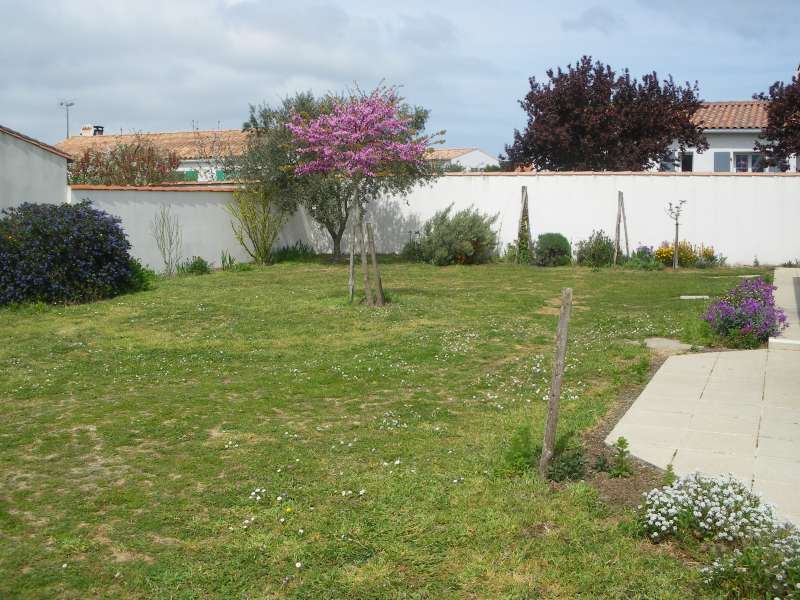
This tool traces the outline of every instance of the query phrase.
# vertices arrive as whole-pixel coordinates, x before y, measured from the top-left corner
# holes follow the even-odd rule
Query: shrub
[[[455,264],[480,264],[490,262],[497,243],[497,237],[492,227],[498,217],[484,215],[471,208],[457,212],[451,216],[452,205],[446,209],[438,212],[424,225],[422,235],[419,241],[422,260],[440,266]]]
[[[718,300],[710,304],[703,318],[710,326],[713,332],[722,338],[726,345],[739,348],[748,348],[755,347],[781,332],[788,324],[784,312],[775,306],[773,291],[777,289],[758,277],[743,280]]]
[[[664,266],[660,261],[656,259],[654,251],[652,247],[643,245],[638,247],[631,255],[625,263],[626,267],[645,270],[659,270],[664,268]]]
[[[678,263],[680,267],[689,267],[694,266],[698,259],[698,255],[694,248],[689,242],[684,240],[678,243]],[[660,247],[655,250],[655,258],[666,266],[672,266],[673,262],[674,245],[667,242],[663,242]]]
[[[725,592],[728,597],[763,598],[794,598],[800,589],[800,534],[791,526],[778,526],[768,534],[760,536],[751,542],[715,559],[711,566],[701,569],[704,582],[713,589]]]
[[[223,250],[221,254],[221,269],[224,271],[229,271],[238,272],[251,271],[253,268],[252,264],[239,262],[235,257],[225,250]]]
[[[419,241],[415,239],[412,239],[405,243],[400,253],[402,259],[412,262],[422,262],[423,260],[421,245]]]
[[[272,252],[272,261],[275,263],[296,260],[302,260],[316,257],[317,254],[313,247],[298,239],[292,246],[286,245]]]
[[[768,533],[775,520],[772,508],[761,503],[757,495],[750,491],[748,486],[729,475],[721,477],[712,477],[694,473],[676,480],[672,485],[652,490],[646,494],[641,518],[644,529],[652,541],[660,541],[670,537],[689,537],[700,540],[711,540],[719,542],[739,542]]]
[[[211,273],[211,266],[204,258],[197,256],[195,256],[190,259],[187,259],[181,263],[178,264],[177,269],[177,273],[180,275],[203,275]]]
[[[562,266],[570,264],[572,256],[570,243],[562,234],[556,233],[547,233],[539,235],[534,247],[534,261],[537,266]]]
[[[598,267],[607,266],[612,263],[614,251],[614,244],[610,237],[605,234],[603,230],[593,231],[588,239],[577,243],[576,257],[578,264],[583,266]]]
[[[119,219],[91,207],[87,200],[74,205],[26,204],[3,210],[0,219],[0,304],[28,302],[84,302],[113,296],[136,288],[143,280],[142,273],[133,273],[142,266],[133,262],[129,254],[130,245],[120,225]]]
[[[156,272],[146,267],[136,258],[131,258],[130,264],[131,276],[129,285],[125,291],[135,292],[148,290],[153,288],[157,277]]]

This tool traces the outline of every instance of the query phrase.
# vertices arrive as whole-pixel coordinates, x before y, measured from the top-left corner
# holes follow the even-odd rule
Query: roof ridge
[[[29,143],[51,153],[59,156],[68,160],[72,160],[72,156],[58,148],[21,133],[6,126],[0,125],[0,132],[3,132],[22,141]]]

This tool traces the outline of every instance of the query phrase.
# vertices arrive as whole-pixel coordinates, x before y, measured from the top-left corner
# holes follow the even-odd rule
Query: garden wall
[[[74,185],[71,190],[71,203],[89,199],[95,207],[121,218],[123,227],[132,245],[132,254],[146,264],[157,270],[162,269],[162,260],[151,233],[150,224],[162,205],[169,206],[172,213],[178,217],[182,230],[183,244],[182,257],[199,256],[220,267],[220,256],[223,249],[240,260],[250,260],[234,236],[225,206],[231,199],[233,186],[188,186],[127,188],[123,187]],[[296,213],[285,227],[276,245],[292,244],[297,240],[310,242],[308,218],[304,213]]]
[[[448,174],[433,185],[416,189],[401,206],[405,216],[424,220],[453,203],[455,210],[474,206],[481,212],[500,215],[496,225],[504,246],[516,239],[520,208],[521,186],[527,186],[533,235],[548,232],[561,232],[573,243],[586,238],[593,229],[603,229],[612,237],[615,224],[618,190],[623,191],[632,251],[637,244],[657,245],[674,237],[674,224],[664,212],[668,202],[687,201],[681,227],[681,238],[696,244],[712,245],[732,263],[751,264],[756,256],[762,264],[775,264],[800,257],[800,174],[565,173],[471,174]],[[377,229],[381,230],[385,225],[378,220]],[[382,251],[398,250],[383,246]]]
[[[561,232],[574,244],[599,228],[613,236],[618,190],[623,191],[632,250],[638,244],[656,245],[674,236],[673,223],[664,212],[669,201],[687,200],[681,227],[681,238],[696,244],[712,245],[732,263],[751,264],[756,256],[762,264],[776,264],[800,257],[800,174],[542,173],[501,173],[479,174],[466,173],[443,176],[431,186],[416,188],[406,199],[386,198],[371,206],[370,219],[375,223],[376,243],[380,252],[397,252],[428,217],[454,203],[455,210],[472,206],[485,213],[500,214],[496,224],[503,247],[517,238],[521,188],[527,185],[533,235],[546,232]],[[225,208],[234,188],[230,185],[129,188],[75,185],[70,192],[72,203],[87,197],[98,207],[120,217],[133,246],[133,254],[156,269],[162,264],[150,232],[150,223],[161,205],[169,205],[183,227],[183,257],[198,255],[218,266],[222,249],[243,260],[247,258],[231,231],[230,220]],[[299,241],[313,244],[320,250],[329,250],[329,237],[321,233],[304,211],[298,211],[284,229],[276,245],[289,245]]]

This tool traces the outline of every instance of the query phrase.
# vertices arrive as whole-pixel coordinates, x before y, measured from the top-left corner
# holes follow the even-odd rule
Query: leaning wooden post
[[[626,215],[625,209],[623,192],[619,190],[619,202],[621,207],[621,211],[624,230],[626,249],[626,257],[630,257],[629,244]]]
[[[353,302],[355,289],[355,252],[356,238],[354,226],[351,221],[350,232],[350,245],[349,268],[349,279],[348,283],[349,301],[351,303]]]
[[[615,232],[614,250],[613,259],[613,264],[616,265],[619,252],[621,247],[620,240],[621,209],[622,203],[621,192],[618,192],[618,207],[616,219]]]
[[[539,474],[546,479],[550,461],[553,456],[559,412],[562,377],[564,372],[568,330],[568,324],[571,312],[572,296],[572,288],[564,288],[562,292],[561,306],[557,330],[555,350],[555,360],[553,366],[548,404],[548,411],[543,440],[542,451],[539,466]]]
[[[382,287],[382,282],[377,259],[375,247],[372,223],[366,223],[367,235],[372,262],[373,269],[375,274],[376,284],[376,306],[383,306],[385,301],[384,295]]]
[[[364,278],[364,282],[366,302],[367,306],[374,306],[373,302],[369,271],[367,259],[367,254],[365,228],[364,221],[364,209],[359,206],[359,219],[358,226],[360,237],[360,247],[361,261]]]

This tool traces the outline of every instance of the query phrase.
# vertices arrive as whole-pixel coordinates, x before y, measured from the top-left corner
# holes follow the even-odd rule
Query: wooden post
[[[621,192],[618,192],[618,207],[616,219],[615,232],[614,250],[613,259],[613,264],[616,265],[619,252],[621,247],[620,240],[621,211],[622,203]]]
[[[359,220],[358,225],[360,237],[360,245],[361,261],[364,278],[364,282],[366,302],[367,306],[374,306],[367,258],[366,239],[364,217],[364,209],[359,206]]]
[[[515,260],[518,265],[521,261],[521,251],[522,241],[520,234],[524,230],[526,238],[526,245],[528,257],[530,257],[532,250],[532,241],[529,214],[529,210],[527,186],[521,186],[521,213],[518,228],[517,250]]]
[[[571,311],[572,297],[572,288],[563,288],[562,293],[561,307],[557,331],[555,349],[555,358],[552,373],[548,404],[548,411],[543,440],[542,451],[539,466],[539,474],[546,479],[549,464],[553,456],[559,412],[561,386],[565,363],[569,320]]]
[[[350,245],[349,268],[349,279],[348,283],[349,301],[351,303],[353,302],[355,289],[355,260],[354,262],[355,252],[356,238],[354,225],[351,220],[350,229]]]
[[[371,255],[373,269],[375,274],[376,284],[376,306],[383,306],[385,302],[382,286],[382,282],[377,259],[375,248],[372,223],[366,223],[368,242]]]
[[[630,257],[629,244],[627,225],[626,214],[625,209],[623,192],[619,190],[619,201],[621,208],[622,218],[623,222],[625,239],[626,249],[626,257]]]

